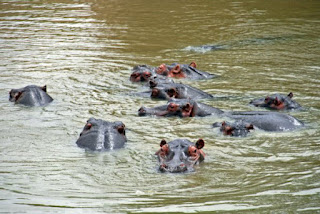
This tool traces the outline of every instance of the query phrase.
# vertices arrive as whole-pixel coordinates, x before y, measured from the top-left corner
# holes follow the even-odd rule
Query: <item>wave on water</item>
[[[223,50],[229,47],[226,45],[219,45],[211,44],[213,45],[208,44],[210,45],[194,46],[188,46],[182,50],[187,51],[192,51],[200,53],[205,53],[210,51],[214,51]]]

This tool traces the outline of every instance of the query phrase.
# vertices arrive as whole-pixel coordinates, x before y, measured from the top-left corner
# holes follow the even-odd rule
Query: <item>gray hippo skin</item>
[[[221,132],[225,135],[227,135],[237,137],[245,137],[250,131],[254,129],[253,125],[249,123],[247,123],[241,120],[237,121],[233,122],[235,123],[226,122],[226,121],[221,122],[217,122],[213,124],[213,127],[219,127]]]
[[[152,88],[151,94],[151,98],[155,98],[160,99],[169,100],[173,98],[178,99],[185,99],[190,98],[195,99],[193,100],[200,99],[213,98],[213,96],[205,92],[190,86],[184,84],[178,83],[161,83],[163,84],[158,84],[157,86]]]
[[[148,82],[151,77],[155,75],[156,75],[155,70],[155,68],[147,65],[138,65],[133,68],[132,73],[130,76],[130,81],[135,82]]]
[[[46,85],[42,87],[37,86],[33,85],[30,85],[23,88],[17,89],[12,89],[9,93],[9,101],[14,102],[16,103],[14,104],[22,104],[28,106],[43,106],[48,104],[53,101],[52,97],[47,94],[47,89]]]
[[[188,65],[186,64],[182,64],[174,63],[170,65],[162,64],[154,70],[157,74],[169,77],[178,78],[184,78],[197,80],[206,79],[210,79],[216,77],[216,75],[201,71],[195,68],[197,67],[196,62],[192,62]]]
[[[200,138],[195,144],[186,139],[177,139],[167,143],[164,139],[160,143],[160,149],[154,154],[158,156],[159,164],[159,172],[168,172],[172,173],[187,172],[194,171],[194,166],[199,163],[203,161],[205,157],[205,153],[201,150],[204,146],[204,141]]]
[[[100,119],[90,118],[87,122],[82,131],[79,138],[76,142],[77,145],[82,148],[86,148],[95,151],[111,150],[121,148],[123,147],[126,141],[125,130],[125,125],[119,121],[115,122],[111,122],[105,121]]]
[[[138,115],[141,116],[153,115],[160,116],[164,116],[168,117],[172,116],[187,117],[192,117],[197,116],[202,117],[210,115],[219,115],[223,114],[223,111],[217,108],[215,108],[205,104],[197,102],[191,99],[183,99],[179,100],[175,99],[170,99],[166,105],[159,106],[152,108],[141,107],[138,111]]]
[[[276,94],[270,95],[264,98],[260,98],[252,100],[250,103],[250,104],[255,106],[258,107],[262,107],[274,110],[287,110],[300,109],[301,107],[296,101],[292,100],[293,94],[291,91],[288,95],[280,94]]]
[[[190,100],[170,100],[167,105],[160,106],[152,108],[141,107],[138,111],[139,116],[151,115],[162,116],[170,116],[191,117],[198,116],[202,117],[205,116],[214,115],[222,117],[227,117],[236,120],[241,120],[247,123],[249,123],[258,128],[267,131],[287,131],[292,130],[303,127],[304,125],[303,123],[292,116],[286,114],[275,112],[252,111],[244,112],[224,112],[220,109],[209,106],[193,100],[189,99]]]

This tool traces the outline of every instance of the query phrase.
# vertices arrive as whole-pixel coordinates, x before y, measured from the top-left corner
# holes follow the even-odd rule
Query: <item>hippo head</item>
[[[154,74],[153,69],[150,67],[146,65],[138,65],[140,66],[136,66],[133,68],[133,72],[130,77],[130,81],[135,82],[144,82],[149,81],[150,77],[152,77]]]
[[[99,150],[97,151],[106,150],[110,150],[119,148],[123,147],[126,141],[125,130],[125,125],[119,121],[115,122],[111,122],[105,121],[100,119],[90,118],[87,122],[82,131],[79,138],[76,143],[79,147],[86,148],[93,150]]]
[[[220,123],[218,122],[213,124],[213,127],[220,127],[220,131],[225,135],[233,136],[238,137],[245,137],[250,131],[254,129],[253,125],[249,123],[243,122],[245,121],[236,121],[235,123],[231,123],[223,121],[224,122]]]
[[[268,96],[264,98],[261,98],[253,100],[249,103],[257,107],[263,107],[275,110],[282,110],[291,109],[295,109],[300,107],[300,105],[291,99],[293,97],[293,93],[291,91],[287,96],[280,94],[276,94]]]
[[[171,86],[172,85],[163,84],[165,85],[160,85],[162,86],[152,88],[151,94],[151,98],[163,99],[168,100],[172,98],[177,98],[175,99],[183,98],[180,93],[179,89],[173,85]]]
[[[195,101],[187,99],[184,99],[180,100],[173,100],[168,102],[167,105],[164,105],[152,108],[141,107],[138,111],[139,116],[153,115],[160,116],[169,116],[190,117],[194,117],[195,115],[195,111],[194,107],[195,105]]]
[[[194,144],[188,140],[184,139],[177,139],[167,143],[164,139],[160,143],[160,149],[154,154],[158,156],[159,164],[159,168],[160,172],[169,172],[173,173],[193,171],[194,165],[195,165],[203,161],[205,157],[205,153],[201,150],[204,146],[204,140],[200,139]]]
[[[149,87],[152,88],[154,88],[162,84],[166,84],[173,83],[175,82],[171,79],[158,75],[153,75],[155,76],[150,77],[149,81],[148,84],[149,82]]]
[[[29,106],[42,106],[47,104],[53,101],[53,100],[47,93],[47,87],[46,85],[41,87],[39,86],[34,85],[30,85],[19,89],[12,89],[9,93],[9,101],[14,102],[17,104],[23,104]]]

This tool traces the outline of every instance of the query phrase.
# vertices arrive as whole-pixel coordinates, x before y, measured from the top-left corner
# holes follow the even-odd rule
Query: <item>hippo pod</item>
[[[187,117],[202,116],[200,117],[211,115],[219,115],[223,113],[223,111],[205,104],[197,102],[191,99],[183,99],[179,100],[175,99],[170,99],[166,105],[163,105],[152,108],[141,107],[138,111],[138,115],[141,116],[153,115],[160,116],[165,116],[167,117],[172,116]]]
[[[79,138],[76,142],[77,145],[82,148],[86,148],[94,151],[96,150],[100,151],[105,150],[111,150],[121,148],[123,147],[126,141],[125,129],[125,125],[119,121],[115,122],[111,122],[105,121],[100,119],[90,118],[87,122],[82,131]]]
[[[151,115],[162,116],[177,116],[184,117],[205,116],[214,115],[222,117],[227,117],[236,120],[241,120],[247,123],[249,123],[258,128],[267,131],[287,131],[292,130],[303,127],[304,125],[303,123],[292,116],[286,114],[275,112],[250,111],[246,112],[225,112],[219,109],[189,99],[187,100],[170,100],[166,105],[150,108],[141,107],[138,111],[139,116]]]
[[[213,96],[205,92],[190,86],[184,84],[178,83],[161,83],[156,86],[157,87],[152,87],[151,96],[153,98],[168,100],[172,98],[180,99],[184,99],[191,98],[195,100],[198,99],[213,98]]]
[[[193,171],[195,165],[203,161],[205,157],[205,153],[201,150],[204,146],[204,140],[200,139],[195,143],[193,143],[186,139],[177,139],[167,143],[164,139],[160,143],[160,149],[154,154],[158,156],[159,164],[159,170],[162,172],[169,172],[173,173]]]
[[[48,104],[53,101],[52,97],[47,94],[47,89],[46,85],[42,87],[33,85],[31,85],[18,89],[12,89],[9,93],[9,101],[14,102],[16,103],[14,104],[22,104],[28,106],[43,106]]]
[[[293,94],[291,91],[288,95],[280,94],[276,94],[270,95],[264,98],[260,98],[252,100],[250,103],[250,104],[255,106],[258,107],[262,107],[274,110],[288,110],[297,109],[301,108],[300,103],[299,105],[296,101],[292,100]]]
[[[240,121],[236,121],[233,123],[227,122],[225,121],[221,122],[217,122],[213,124],[213,127],[219,127],[221,132],[225,135],[227,135],[237,137],[245,137],[250,131],[254,129],[253,125],[249,123],[239,120]]]
[[[201,71],[195,68],[197,67],[197,66],[195,62],[191,62],[189,65],[185,64],[174,63],[170,65],[162,64],[154,70],[157,74],[169,77],[178,78],[185,78],[197,80],[206,79],[210,79],[216,77],[216,75]]]

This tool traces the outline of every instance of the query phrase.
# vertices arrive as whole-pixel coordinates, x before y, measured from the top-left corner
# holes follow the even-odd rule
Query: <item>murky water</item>
[[[320,1],[166,1],[83,0],[35,1],[2,0],[0,4],[0,158],[0,213],[53,213],[200,212],[225,211],[263,213],[313,213],[320,212],[320,63]],[[137,117],[139,106],[156,106],[166,102],[134,96],[130,93],[145,90],[142,86],[128,81],[133,65],[144,64],[156,66],[162,63],[178,62],[186,64],[196,60],[200,70],[218,74],[219,78],[202,81],[182,81],[214,95],[228,98],[203,102],[225,110],[258,110],[248,105],[251,99],[273,93],[294,93],[294,99],[304,106],[304,110],[288,113],[307,123],[304,129],[286,133],[271,133],[256,131],[246,138],[232,138],[223,136],[210,127],[212,123],[223,120],[215,117],[197,118],[171,118]],[[161,139],[173,140],[177,138],[187,138],[194,141],[202,137],[206,143],[204,150],[207,155],[205,162],[197,167],[195,172],[187,174],[161,174],[156,170],[157,161],[153,154],[158,149]],[[115,151],[99,153],[89,152],[77,147],[75,143],[86,121],[90,116],[112,121],[120,120],[126,124],[128,141],[125,148]],[[46,107],[30,108],[8,102],[9,89],[23,87],[30,84],[47,85],[48,93],[56,100]],[[214,50],[199,48],[204,45],[216,45],[222,48]]]

